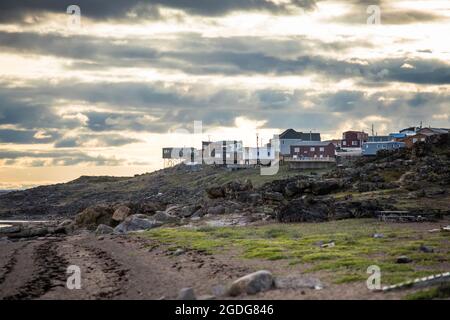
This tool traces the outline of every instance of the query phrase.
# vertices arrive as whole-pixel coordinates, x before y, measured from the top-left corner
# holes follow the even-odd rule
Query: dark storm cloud
[[[188,14],[207,16],[222,16],[234,11],[268,11],[276,14],[283,13],[289,13],[292,7],[310,10],[315,7],[315,0],[291,0],[287,3],[278,3],[268,0],[222,0],[218,1],[208,0],[119,0],[112,1],[102,0],[79,0],[75,2],[67,0],[23,0],[19,1],[7,0],[0,1],[0,22],[11,21],[17,22],[18,19],[23,19],[29,15],[37,15],[48,12],[55,13],[65,13],[68,6],[74,4],[78,5],[81,9],[82,15],[95,19],[120,19],[125,18],[131,20],[128,16],[130,12],[135,14],[139,17],[159,18],[159,8],[169,8],[182,10]]]
[[[82,111],[78,112],[88,121],[78,123],[78,127],[89,130],[97,135],[84,135],[74,138],[63,138],[56,141],[55,147],[73,148],[82,146],[90,140],[97,139],[99,146],[112,146],[138,142],[114,134],[122,131],[151,132],[162,133],[192,126],[193,121],[202,120],[205,128],[217,126],[233,126],[236,117],[243,116],[251,119],[268,121],[267,126],[278,124],[284,116],[286,121],[296,121],[304,116],[305,112],[309,115],[311,124],[319,127],[319,120],[310,114],[329,114],[323,117],[333,122],[336,115],[330,116],[330,112],[348,114],[350,118],[360,118],[372,114],[390,117],[402,117],[418,114],[425,119],[430,117],[434,114],[445,113],[445,108],[450,96],[432,92],[411,93],[393,92],[384,97],[380,94],[370,95],[363,91],[341,91],[323,94],[314,91],[261,89],[253,90],[226,89],[206,91],[199,95],[195,87],[186,91],[177,89],[187,84],[174,84],[168,87],[163,83],[154,83],[150,84],[137,82],[121,83],[63,83],[51,85],[11,89],[9,94],[18,95],[14,90],[19,90],[23,95],[32,96],[51,105],[60,98],[81,102],[87,105],[101,105],[108,106],[109,111]],[[11,114],[7,119],[15,119],[14,124],[4,120],[3,124],[12,124],[23,127],[27,125],[28,118],[22,120],[26,123],[22,124]],[[54,125],[64,127],[65,119],[59,119]],[[307,110],[314,105],[314,113]]]
[[[115,166],[123,164],[123,160],[117,159],[112,157],[96,156],[92,156],[82,152],[76,151],[66,151],[62,152],[54,151],[26,151],[4,150],[0,150],[0,160],[6,160],[8,164],[12,165],[13,164],[20,159],[25,158],[37,159],[33,162],[41,165],[48,162],[43,161],[48,158],[50,161],[49,165],[62,166],[67,166],[76,165],[81,163],[88,164],[93,164],[99,166]]]
[[[44,13],[58,13],[65,14],[68,6],[75,4],[81,8],[81,14],[90,18],[99,19],[118,18],[125,17],[127,13],[138,5],[145,2],[141,0],[117,0],[113,1],[99,0],[79,0],[75,2],[68,0],[24,0],[18,1],[8,0],[0,1],[0,22],[16,22],[20,19],[24,19],[27,15],[38,15]]]
[[[34,96],[29,94],[31,89],[34,92],[34,88],[19,88],[12,89],[0,88],[0,125],[15,125],[23,129],[42,129],[40,128],[52,129],[73,128],[78,126],[80,122],[76,120],[61,118],[46,100],[45,102],[29,102],[27,98]]]
[[[44,136],[40,138],[36,135],[40,132],[33,130],[22,130],[4,129],[0,129],[0,143],[4,143],[27,144],[39,144],[50,143],[56,140],[60,135],[59,133],[55,131],[49,132],[45,132]]]
[[[80,144],[79,140],[75,137],[71,138],[65,138],[60,140],[55,143],[54,147],[57,148],[70,148],[79,147],[80,145]]]
[[[136,42],[132,45],[124,44],[120,45],[116,44],[111,40],[107,40],[88,36],[73,36],[67,37],[57,34],[39,34],[28,32],[0,32],[0,47],[5,51],[20,53],[51,55],[56,57],[83,60],[91,60],[92,63],[99,62],[103,62],[103,67],[108,64],[114,66],[114,62],[121,64],[132,64],[139,60],[144,61],[148,64],[155,63],[159,57],[157,51],[148,46],[136,44]]]
[[[358,91],[339,91],[331,96],[325,100],[325,104],[330,107],[331,111],[344,112],[349,112],[353,110],[364,98],[365,93]]]
[[[274,39],[268,39],[257,37],[206,38],[194,33],[180,35],[174,39],[165,39],[139,40],[116,42],[112,39],[87,36],[64,36],[55,33],[39,34],[28,32],[0,32],[0,47],[5,51],[14,53],[48,55],[76,60],[70,65],[71,69],[85,69],[90,70],[114,67],[153,67],[189,70],[185,65],[186,60],[196,64],[191,67],[192,72],[199,72],[203,71],[198,66],[204,58],[216,65],[223,59],[239,62],[239,56],[248,57],[246,63],[250,60],[255,60],[254,64],[261,63],[271,63],[270,57],[295,57],[301,54],[311,54],[318,51],[331,52],[342,52],[357,47],[370,48],[374,47],[370,42],[362,40],[358,41],[344,38],[330,42],[308,39],[304,37],[296,36]],[[164,50],[160,48],[168,45],[171,49]]]
[[[54,145],[55,148],[69,148],[84,147],[88,143],[95,142],[95,147],[117,147],[122,146],[133,143],[141,142],[139,139],[130,138],[117,134],[92,135],[90,134],[82,134],[75,137],[69,137],[58,140]]]
[[[89,69],[98,69],[105,70],[112,67],[147,67],[176,70],[191,74],[201,75],[208,74],[237,75],[248,74],[297,75],[320,74],[338,79],[363,77],[366,81],[383,83],[393,81],[422,84],[450,84],[450,65],[436,59],[426,59],[390,58],[361,62],[357,60],[341,60],[313,53],[317,49],[328,51],[344,50],[353,44],[344,45],[344,41],[330,43],[316,42],[309,40],[300,40],[295,38],[290,40],[261,40],[257,38],[240,38],[233,40],[222,38],[211,40],[194,37],[188,41],[181,40],[179,49],[162,51],[157,49],[159,42],[155,40],[155,49],[143,41],[123,44],[118,44],[108,40],[89,37],[64,37],[55,34],[43,35],[35,35],[31,33],[12,33],[0,32],[0,47],[15,52],[51,55],[73,59],[74,63],[69,66],[70,70]],[[135,91],[136,97],[151,96],[159,98],[157,93]],[[401,68],[405,63],[411,64],[415,68]],[[102,91],[97,91],[92,96],[102,96]],[[361,45],[369,47],[369,42]],[[173,103],[184,103],[180,100]],[[116,99],[122,99],[119,94]]]
[[[341,90],[335,93],[321,94],[315,97],[315,102],[318,108],[325,110],[336,111],[341,112],[343,117],[353,119],[361,119],[369,115],[374,115],[383,117],[393,122],[394,127],[397,127],[397,122],[404,124],[406,119],[414,119],[415,123],[422,121],[432,121],[432,116],[448,112],[448,101],[450,101],[450,95],[447,93],[425,92],[411,93],[396,91],[378,92],[373,94],[369,94],[363,91],[348,91],[343,94]],[[351,102],[351,108],[345,108],[349,101]]]
[[[294,102],[282,108],[276,107],[272,109],[260,108],[248,114],[249,118],[257,120],[267,120],[266,127],[273,127],[286,128],[290,127],[308,129],[322,130],[332,132],[346,121],[359,121],[369,116],[374,116],[371,122],[381,122],[388,125],[390,130],[396,130],[400,128],[418,124],[422,121],[428,125],[432,125],[434,121],[433,116],[448,113],[448,104],[450,97],[448,93],[425,92],[411,93],[396,91],[389,91],[370,94],[362,90],[344,91],[329,93],[323,93],[317,92],[313,95],[293,92],[282,92],[286,99]],[[302,102],[308,98],[314,108],[302,108]],[[353,128],[366,130],[370,128]]]

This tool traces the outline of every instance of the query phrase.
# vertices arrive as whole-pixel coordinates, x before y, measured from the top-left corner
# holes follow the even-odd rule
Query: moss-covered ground
[[[274,224],[259,226],[234,227],[164,228],[147,231],[142,236],[152,239],[173,249],[182,248],[205,251],[211,254],[223,253],[231,250],[239,253],[239,257],[243,259],[286,260],[290,265],[304,264],[307,272],[323,271],[329,274],[333,283],[345,283],[367,279],[367,268],[372,265],[377,265],[381,268],[383,284],[391,284],[446,271],[450,261],[449,246],[450,233],[443,232],[431,233],[409,224],[387,224],[371,219],[354,219],[312,224]],[[403,264],[396,263],[396,258],[401,255],[406,255],[412,259],[413,263]],[[426,253],[419,250],[422,245],[433,248],[434,252]],[[321,244],[334,242],[334,246],[323,248]],[[383,238],[374,238],[374,233],[382,234]]]

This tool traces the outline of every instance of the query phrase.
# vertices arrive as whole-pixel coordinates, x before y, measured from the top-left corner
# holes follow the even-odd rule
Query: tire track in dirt
[[[107,282],[105,291],[105,287],[99,292],[93,295],[95,299],[111,299],[115,297],[119,296],[124,293],[123,289],[128,280],[127,279],[127,274],[129,270],[125,268],[113,258],[105,251],[99,248],[95,247],[84,247],[95,257],[96,263],[104,274]]]
[[[4,266],[0,269],[1,270],[0,279],[0,285],[2,285],[4,281],[5,281],[7,277],[12,271],[17,263],[17,255],[19,251],[24,249],[25,248],[27,244],[15,249],[9,254],[10,256],[8,260]]]
[[[24,286],[18,288],[14,294],[4,297],[5,300],[25,300],[38,298],[55,287],[64,286],[65,282],[65,276],[67,261],[62,257],[57,254],[56,249],[57,246],[56,241],[47,241],[38,245],[37,245],[32,255],[33,263],[36,269]]]
[[[123,286],[128,282],[127,275],[128,269],[126,269],[108,253],[102,249],[74,241],[66,241],[61,243],[57,249],[57,254],[63,257],[67,262],[67,266],[72,265],[79,266],[81,273],[81,288],[70,290],[64,286],[48,292],[39,299],[112,299],[123,294]]]

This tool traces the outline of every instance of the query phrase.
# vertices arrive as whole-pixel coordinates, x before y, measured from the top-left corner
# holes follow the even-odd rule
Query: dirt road
[[[195,281],[201,281],[203,285],[197,285],[198,290],[206,289],[212,283],[212,279],[229,279],[246,271],[244,268],[235,268],[213,263],[214,257],[204,257],[199,253],[186,253],[184,258],[189,257],[186,266],[182,266],[183,262],[168,256],[165,250],[152,250],[152,244],[144,240],[139,240],[132,237],[108,236],[101,240],[90,234],[63,237],[48,237],[37,240],[0,244],[0,299],[148,299],[175,298],[180,288],[192,286]],[[67,269],[71,264],[80,267],[82,289],[69,290],[66,286],[67,278],[71,275],[66,273]],[[202,268],[206,261],[209,260],[207,273]],[[220,272],[222,277],[214,276]]]
[[[34,240],[0,244],[0,299],[174,299],[182,287],[193,287],[197,296],[210,295],[224,285],[239,277],[257,270],[266,269],[277,275],[290,274],[301,274],[301,270],[296,266],[290,266],[279,261],[247,260],[238,259],[230,252],[219,255],[207,255],[201,252],[189,251],[177,255],[147,239],[140,239],[134,236],[106,236],[102,239],[88,233],[79,235],[41,238]],[[244,298],[257,299],[394,299],[399,298],[408,292],[381,294],[368,291],[364,283],[337,285],[325,283],[324,290],[302,289],[273,290]],[[79,266],[81,270],[81,289],[69,290],[66,286],[67,278],[71,275],[66,272],[69,265]],[[313,275],[321,278],[321,273]]]

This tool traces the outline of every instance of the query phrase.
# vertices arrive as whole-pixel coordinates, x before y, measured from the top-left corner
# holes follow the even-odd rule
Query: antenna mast
[[[260,164],[259,155],[259,134],[257,131],[256,135],[257,149],[257,162],[258,166]]]

